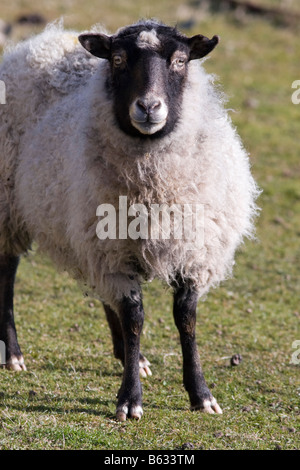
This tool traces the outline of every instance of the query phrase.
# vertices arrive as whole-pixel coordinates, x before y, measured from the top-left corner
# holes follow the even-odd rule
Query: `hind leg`
[[[18,257],[6,255],[0,255],[0,340],[5,344],[6,368],[17,371],[26,370],[23,357],[18,342],[14,319],[13,306],[14,285],[15,277],[19,261]]]
[[[106,316],[111,332],[113,344],[114,352],[114,356],[121,361],[124,367],[125,353],[123,335],[121,324],[118,315],[107,305],[103,304]],[[152,373],[149,367],[150,365],[149,361],[140,353],[139,356],[139,367],[140,375],[143,377],[151,376]]]

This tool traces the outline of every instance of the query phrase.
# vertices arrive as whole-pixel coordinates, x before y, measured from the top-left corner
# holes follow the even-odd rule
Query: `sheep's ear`
[[[89,33],[91,34],[81,34],[78,38],[82,46],[88,51],[95,56],[106,59],[109,59],[111,54],[111,37],[104,34],[95,33],[95,34]]]
[[[190,49],[190,53],[189,60],[192,60],[201,58],[205,56],[215,48],[219,41],[219,36],[214,35],[212,39],[210,39],[200,34],[192,37],[188,39],[188,44]]]

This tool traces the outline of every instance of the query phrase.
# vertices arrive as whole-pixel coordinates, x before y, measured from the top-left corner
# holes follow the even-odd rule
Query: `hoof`
[[[18,371],[25,371],[27,370],[24,362],[23,356],[12,356],[6,363],[5,368],[9,370]]]
[[[205,399],[201,405],[193,406],[192,405],[191,410],[197,410],[201,411],[205,413],[212,414],[222,414],[223,412],[221,408],[214,397],[210,398],[212,399]]]
[[[119,406],[116,411],[116,416],[117,420],[122,422],[126,421],[127,418],[135,419],[136,420],[140,420],[143,414],[142,406],[138,405],[133,405],[129,407],[126,405],[122,405],[124,406]]]
[[[141,355],[139,362],[139,372],[141,377],[144,378],[152,376],[152,373],[150,367],[149,369],[150,363],[145,357]]]

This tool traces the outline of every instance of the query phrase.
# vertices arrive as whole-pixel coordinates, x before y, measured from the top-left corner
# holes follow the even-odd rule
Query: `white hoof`
[[[25,371],[27,370],[24,362],[23,356],[18,356],[20,357],[14,356],[12,356],[7,362],[5,366],[6,369],[16,371]]]
[[[116,419],[122,422],[126,421],[127,417],[137,420],[140,420],[143,414],[143,411],[141,406],[140,405],[132,406],[131,405],[130,410],[127,405],[123,405],[123,406],[117,408],[116,413]]]
[[[142,359],[140,359],[139,364],[139,372],[141,377],[144,378],[151,376],[152,376],[152,373],[150,367],[149,369],[150,363],[145,357]]]
[[[198,410],[201,411],[205,413],[212,414],[223,414],[223,412],[221,408],[214,397],[213,396],[211,400],[207,399],[203,401],[203,406],[195,406],[190,409],[194,410]]]
[[[212,400],[204,400],[203,405],[203,412],[209,413],[210,414],[214,414],[214,413],[218,414],[222,414],[223,413],[215,398],[210,399]]]

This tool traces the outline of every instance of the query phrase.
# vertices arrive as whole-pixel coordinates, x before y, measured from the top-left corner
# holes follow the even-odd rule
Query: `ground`
[[[146,316],[141,348],[151,363],[152,377],[143,380],[144,394],[144,415],[141,421],[118,423],[114,418],[116,395],[121,379],[122,367],[113,357],[108,328],[100,302],[83,296],[75,283],[65,273],[57,273],[50,261],[34,252],[22,260],[17,277],[15,307],[19,338],[25,356],[28,371],[23,374],[0,370],[0,449],[183,449],[299,449],[300,388],[299,377],[300,357],[294,343],[300,340],[299,279],[300,243],[299,126],[300,106],[292,103],[292,83],[299,78],[300,49],[297,45],[299,30],[281,27],[263,18],[224,12],[215,14],[180,0],[151,1],[151,5],[131,0],[108,2],[97,0],[84,4],[78,0],[43,2],[39,3],[39,11],[48,21],[64,14],[67,27],[86,29],[95,22],[101,22],[111,30],[144,17],[155,16],[170,24],[177,23],[191,29],[181,29],[187,34],[221,35],[221,42],[205,63],[206,69],[218,76],[223,89],[229,96],[228,108],[235,109],[231,116],[251,156],[253,174],[263,191],[259,201],[261,213],[257,223],[257,242],[246,242],[238,254],[233,278],[211,293],[199,304],[197,334],[200,353],[207,381],[223,410],[224,415],[212,416],[189,411],[188,398],[182,386],[181,355],[177,332],[172,319],[171,293],[156,281],[146,287],[144,293]],[[36,11],[33,0],[22,0],[1,5],[1,17],[12,22],[20,14]],[[229,364],[234,353],[242,355],[242,362],[234,367]],[[279,6],[283,1],[255,0],[259,4]],[[299,7],[291,0],[285,6],[299,12]],[[23,33],[19,26],[16,33],[21,37]]]

